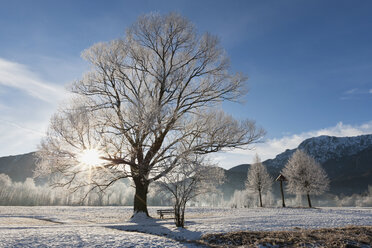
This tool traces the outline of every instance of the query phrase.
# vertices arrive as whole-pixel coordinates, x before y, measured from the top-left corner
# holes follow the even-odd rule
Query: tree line
[[[312,205],[310,196],[323,194],[329,187],[329,180],[325,171],[319,163],[312,157],[302,150],[297,150],[291,157],[285,166],[277,179],[284,181],[287,183],[286,191],[292,194],[303,195],[307,197],[308,205],[311,209]],[[246,185],[247,190],[257,194],[259,198],[259,206],[263,208],[262,195],[270,191],[274,181],[267,171],[266,167],[262,164],[258,155],[256,155],[254,163],[249,167]],[[283,189],[281,192],[282,196],[283,206],[285,206]]]

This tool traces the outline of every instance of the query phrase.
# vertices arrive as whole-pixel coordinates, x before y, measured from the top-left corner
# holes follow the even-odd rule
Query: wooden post
[[[309,193],[307,193],[307,197],[309,208],[312,208],[312,206]]]
[[[275,180],[280,182],[280,186],[282,201],[282,207],[286,207],[284,197],[283,182],[283,181],[287,181],[285,177],[281,174],[278,174],[280,175],[276,178],[277,179]]]
[[[280,187],[281,191],[282,203],[282,207],[286,207],[285,204],[284,196],[283,185],[282,186],[283,182],[284,181],[280,180]]]

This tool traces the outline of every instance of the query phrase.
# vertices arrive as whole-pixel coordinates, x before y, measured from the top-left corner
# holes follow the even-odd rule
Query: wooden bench
[[[174,209],[159,209],[161,210],[157,210],[157,212],[159,215],[161,219],[164,219],[164,215],[174,215]]]

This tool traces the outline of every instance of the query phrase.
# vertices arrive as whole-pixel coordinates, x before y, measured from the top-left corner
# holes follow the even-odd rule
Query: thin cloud
[[[372,89],[364,89],[355,88],[348,90],[342,93],[344,94],[339,98],[342,100],[356,99],[360,97],[365,96],[368,94],[372,94]]]
[[[0,119],[0,156],[4,156],[29,152],[36,150],[41,138],[45,135],[45,131],[48,125],[50,117],[57,107],[71,96],[62,86],[49,83],[39,77],[38,74],[29,69],[27,66],[0,58],[0,110],[1,114]],[[11,95],[12,99],[8,100]]]
[[[16,155],[29,152],[36,151],[41,138],[45,135],[44,129],[46,130],[48,123],[47,121],[43,123],[44,122],[32,121],[22,122],[22,124],[12,121],[0,119],[0,148],[1,146],[0,156]]]
[[[0,118],[0,122],[2,122],[8,125],[17,128],[15,129],[20,129],[24,131],[33,133],[40,136],[41,137],[42,137],[46,134],[45,133],[36,129],[26,127],[22,125],[12,121],[10,121],[3,119]]]
[[[358,92],[358,88],[355,88],[351,89],[345,92],[346,95],[350,95],[354,94]]]
[[[350,125],[344,124],[340,122],[335,126],[318,130],[311,131],[287,136],[277,139],[269,139],[264,143],[256,144],[255,148],[250,150],[236,150],[229,152],[222,153],[218,157],[217,161],[221,166],[225,168],[229,168],[235,166],[239,164],[247,163],[251,163],[253,161],[255,153],[256,153],[261,157],[262,161],[275,158],[275,156],[283,152],[287,149],[293,149],[297,147],[300,143],[306,139],[323,135],[342,137],[346,137],[355,136],[366,134],[372,134],[372,121],[358,125]],[[222,155],[224,158],[223,160]]]
[[[11,108],[8,106],[0,103],[0,110],[8,110]],[[0,94],[1,96],[1,92]]]
[[[0,58],[0,84],[9,87],[15,88],[21,90],[25,92],[29,95],[33,97],[49,103],[54,103],[63,99],[66,94],[66,92],[63,87],[45,82],[39,78],[36,74],[31,71],[24,65],[17,63],[13,62]]]

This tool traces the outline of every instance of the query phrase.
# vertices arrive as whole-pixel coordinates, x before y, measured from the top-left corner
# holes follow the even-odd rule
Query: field
[[[0,247],[199,247],[204,245],[197,242],[203,235],[215,233],[225,233],[243,231],[287,231],[303,229],[314,229],[353,226],[372,226],[372,208],[319,208],[314,209],[296,208],[229,209],[221,208],[188,208],[186,215],[186,229],[180,229],[175,227],[172,219],[145,219],[140,216],[131,221],[132,207],[16,207],[2,206],[0,210]],[[156,207],[149,207],[150,216],[156,217]]]

